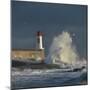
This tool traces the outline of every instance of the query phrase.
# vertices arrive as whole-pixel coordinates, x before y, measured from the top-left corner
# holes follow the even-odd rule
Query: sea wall
[[[35,60],[40,61],[42,62],[45,58],[44,51],[45,50],[40,50],[39,48],[38,50],[32,49],[27,50],[29,49],[22,50],[24,49],[20,50],[22,49],[14,49],[13,51],[12,49],[11,55],[11,59],[14,60],[30,60],[37,61]]]

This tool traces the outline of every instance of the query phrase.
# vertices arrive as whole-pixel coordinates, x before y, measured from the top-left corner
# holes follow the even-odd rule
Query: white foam
[[[80,59],[79,55],[76,49],[75,45],[73,45],[73,40],[69,32],[62,32],[61,34],[55,37],[54,38],[50,48],[49,54],[48,54],[46,62],[49,63],[57,64],[64,68],[67,68],[65,67],[70,68],[82,68],[83,66],[86,67],[86,62],[87,62],[83,57]]]

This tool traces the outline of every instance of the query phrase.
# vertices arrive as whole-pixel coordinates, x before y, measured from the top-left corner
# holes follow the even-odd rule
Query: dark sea
[[[80,85],[86,85],[87,83],[87,70],[86,68],[78,69],[70,70],[72,69],[65,69],[67,68],[63,69],[39,69],[23,68],[23,69],[15,67],[12,67],[12,75],[11,73],[12,78],[11,79],[12,89],[22,89],[33,88],[37,88],[50,87],[54,87],[65,86]]]

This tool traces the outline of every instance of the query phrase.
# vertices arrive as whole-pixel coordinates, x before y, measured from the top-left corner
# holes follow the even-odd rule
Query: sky
[[[12,40],[11,45],[12,43],[12,48],[21,49],[27,49],[36,48],[36,32],[39,31],[43,32],[43,38],[44,46],[46,54],[48,54],[49,50],[50,47],[55,36],[57,36],[62,33],[60,32],[66,31],[70,33],[73,39],[73,44],[75,45],[78,52],[81,57],[85,57],[87,56],[86,51],[87,53],[87,6],[85,5],[75,5],[59,4],[43,3],[37,2],[33,2],[17,1],[13,0],[11,3],[11,34]]]

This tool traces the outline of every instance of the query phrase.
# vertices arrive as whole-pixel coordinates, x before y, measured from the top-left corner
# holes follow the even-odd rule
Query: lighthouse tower
[[[44,63],[45,56],[43,44],[43,33],[39,31],[37,33],[37,39],[36,46],[38,53],[37,51],[36,57],[37,55],[37,60],[41,60],[41,63]],[[40,54],[40,55],[37,54],[41,53]]]
[[[39,31],[37,33],[37,49],[43,50],[44,49],[43,46],[43,40],[42,36],[43,38],[43,33]]]

